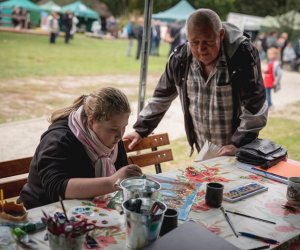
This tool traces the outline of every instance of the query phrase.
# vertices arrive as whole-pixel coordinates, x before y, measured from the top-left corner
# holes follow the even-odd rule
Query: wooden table
[[[243,237],[236,238],[225,219],[220,209],[216,209],[206,206],[204,199],[206,186],[206,182],[219,182],[224,184],[225,191],[231,188],[250,181],[256,181],[268,187],[268,191],[253,196],[235,203],[223,202],[224,209],[233,210],[276,222],[275,225],[247,218],[232,214],[228,214],[236,230],[254,233],[258,235],[268,237],[280,241],[280,245],[271,245],[269,249],[300,249],[300,207],[294,212],[282,208],[281,205],[286,203],[286,193],[287,185],[264,178],[237,168],[235,157],[220,157],[205,161],[194,163],[192,166],[179,169],[175,169],[162,175],[188,181],[195,181],[203,183],[194,202],[190,213],[189,218],[199,223],[236,246],[241,249],[248,249],[258,247],[264,245],[264,243]],[[124,216],[120,215],[119,219],[120,223],[119,226],[96,230],[93,233],[100,244],[101,249],[125,249],[125,237]],[[30,236],[39,244],[39,249],[49,249],[48,242],[43,240],[46,231],[41,231]],[[29,211],[29,221],[35,221],[42,217],[41,208],[36,208]],[[46,212],[52,214],[56,211],[61,210],[60,202],[41,207]],[[82,205],[83,201],[77,200],[65,200],[66,211],[75,206]],[[98,201],[98,206],[105,206],[105,203]]]

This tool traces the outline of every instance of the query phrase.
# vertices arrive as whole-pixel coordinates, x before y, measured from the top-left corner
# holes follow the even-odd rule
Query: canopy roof
[[[195,8],[190,5],[186,0],[182,0],[174,6],[162,12],[157,13],[152,15],[153,19],[156,19],[167,22],[184,21],[195,11]]]
[[[37,5],[28,0],[10,0],[8,1],[7,1],[0,3],[0,6],[3,8],[10,8],[19,7],[25,9],[29,11],[41,11],[41,8]]]
[[[68,5],[63,6],[62,9],[63,12],[69,11],[73,12],[75,16],[84,18],[99,19],[99,13],[89,8],[81,2],[79,1],[77,1]]]
[[[277,20],[276,17],[271,16],[267,16],[262,20],[261,25],[262,27],[273,28],[279,28],[280,26],[280,25]]]
[[[281,26],[290,28],[294,30],[300,30],[300,13],[294,10],[292,10],[279,16],[278,20]]]
[[[288,28],[294,30],[300,30],[300,13],[294,10],[288,12],[278,16],[267,16],[263,19],[261,23],[261,27],[270,28]]]
[[[256,16],[243,14],[241,13],[229,12],[226,21],[235,25],[242,30],[253,31],[258,31],[260,28],[261,22],[265,19],[262,17]]]
[[[51,0],[46,3],[41,5],[40,4],[40,8],[46,11],[50,11],[49,12],[53,11],[57,12],[61,12],[62,8],[54,2]]]

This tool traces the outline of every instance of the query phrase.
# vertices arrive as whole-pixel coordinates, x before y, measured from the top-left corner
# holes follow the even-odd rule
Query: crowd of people
[[[127,54],[127,56],[131,57],[132,49],[134,44],[134,40],[138,41],[137,42],[137,49],[135,59],[139,60],[141,52],[142,46],[143,33],[144,25],[144,19],[143,17],[139,17],[137,18],[133,16],[131,16],[127,24],[124,28],[124,32],[123,36],[127,37],[128,41]],[[159,50],[161,38],[161,30],[160,23],[161,22],[152,20],[151,26],[150,41],[150,55],[157,56],[159,56]]]
[[[267,53],[268,49],[272,48],[276,48],[280,55],[280,61],[282,66],[288,66],[288,68],[294,71],[299,71],[300,63],[300,38],[296,42],[294,46],[289,39],[288,33],[282,32],[279,37],[277,31],[272,31],[268,33],[262,32],[260,33],[255,41],[255,44],[260,54],[261,61],[267,59]]]
[[[163,38],[162,35],[161,24],[159,20],[152,20],[151,24],[150,39],[150,55],[155,56],[159,56],[159,50],[160,44],[162,39],[170,45],[169,54],[178,46],[186,42],[186,35],[185,26],[184,22],[176,21],[178,22],[168,24],[167,29]],[[134,40],[137,40],[137,46],[136,59],[139,60],[140,56],[142,44],[143,31],[144,21],[143,17],[139,17],[136,19],[133,15],[129,20],[127,24],[124,28],[124,32],[123,36],[127,37],[129,41],[127,51],[127,56],[131,56],[131,52],[134,44]]]
[[[69,43],[70,39],[73,39],[76,32],[77,27],[78,19],[71,11],[67,11],[65,12],[62,18],[62,24],[64,31],[64,41],[67,45]],[[53,11],[52,11],[50,15],[47,17],[46,24],[46,30],[48,30],[49,34],[49,40],[50,44],[54,44],[56,43],[56,39],[58,36],[60,32],[60,27],[59,22],[60,16],[57,12]]]
[[[30,27],[30,14],[26,9],[18,7],[15,7],[12,13],[12,23],[14,27],[14,28],[19,29],[29,29]]]
[[[255,45],[258,50],[260,58],[262,62],[266,61],[266,67],[263,71],[265,90],[266,88],[266,96],[268,104],[269,109],[271,112],[274,108],[274,105],[272,101],[272,92],[276,92],[275,93],[281,89],[281,85],[280,83],[282,75],[282,68],[286,67],[290,70],[297,72],[299,71],[300,63],[300,38],[296,42],[294,46],[290,40],[287,32],[282,32],[279,37],[277,31],[272,31],[268,33],[262,32],[259,34],[254,42]]]

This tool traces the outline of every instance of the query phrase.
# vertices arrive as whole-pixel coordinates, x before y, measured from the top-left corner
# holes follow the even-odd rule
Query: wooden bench
[[[174,160],[173,159],[172,149],[162,149],[158,150],[158,147],[165,146],[170,144],[169,138],[167,133],[163,133],[159,134],[154,134],[142,139],[131,151],[128,147],[130,140],[124,140],[125,149],[127,153],[128,161],[131,164],[136,164],[142,167],[153,165],[155,166],[156,173],[162,173],[161,167],[161,163]]]
[[[27,181],[30,163],[32,159],[32,157],[25,157],[27,158],[23,158],[1,162],[0,163],[0,189],[3,189],[5,199],[14,197],[19,196],[19,194],[23,186]]]

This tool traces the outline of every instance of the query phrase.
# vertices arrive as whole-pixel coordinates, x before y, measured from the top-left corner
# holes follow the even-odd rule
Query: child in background
[[[264,83],[266,91],[266,97],[268,104],[269,111],[273,109],[273,107],[271,95],[271,91],[273,88],[276,93],[279,89],[280,91],[281,70],[281,65],[279,59],[279,52],[277,48],[271,47],[273,48],[269,48],[267,52],[267,56],[268,60],[267,69],[264,73]]]

